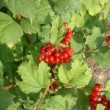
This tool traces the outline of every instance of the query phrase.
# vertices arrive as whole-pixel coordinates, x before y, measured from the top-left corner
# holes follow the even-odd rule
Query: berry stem
[[[16,84],[17,83],[13,83],[8,85],[2,88],[5,90],[7,90],[14,87]]]
[[[89,93],[90,95],[91,91],[85,88],[79,88],[85,92]]]
[[[85,50],[85,51],[74,53],[74,55],[85,53],[95,53],[95,50],[97,50],[97,48],[95,49]]]
[[[31,42],[31,40],[29,34],[27,34],[26,37],[26,39],[29,45]]]
[[[48,92],[50,85],[46,87],[45,91],[42,96],[38,104],[36,109],[34,110],[39,110],[43,101],[45,97]]]

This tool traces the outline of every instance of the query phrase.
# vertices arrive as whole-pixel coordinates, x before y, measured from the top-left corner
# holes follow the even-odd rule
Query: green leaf
[[[64,67],[66,66],[62,65],[61,65],[58,72],[58,76],[60,80],[62,83],[66,83],[70,82],[73,86],[78,88],[83,87],[88,84],[92,76],[91,70],[88,68],[87,63],[86,65],[83,61],[77,60],[76,60],[72,63],[71,68],[70,70]]]
[[[24,31],[25,32],[29,34],[35,33],[39,33],[38,32],[40,28],[40,24],[42,24],[46,23],[46,24],[51,22],[51,15],[53,15],[53,12],[49,3],[48,4],[48,0],[41,0],[40,2],[39,0],[39,4],[38,2],[36,8],[36,13],[35,17],[32,21],[32,22],[28,19],[24,18],[22,19],[21,24],[22,27]]]
[[[5,1],[4,0],[0,0],[0,9],[5,6]]]
[[[47,64],[43,62],[40,63],[38,67],[34,65],[33,66],[30,62],[28,63],[29,62],[26,62],[22,63],[19,67],[18,72],[20,76],[21,74],[21,77],[23,81],[19,82],[21,81],[17,81],[17,84],[23,92],[27,94],[33,92],[37,93],[38,92],[43,88],[46,88],[50,83],[49,76],[50,76],[49,72],[49,68]]]
[[[78,35],[72,35],[74,36],[72,40],[71,38],[71,47],[73,48],[74,52],[75,53],[81,50],[82,48],[83,50],[84,41],[83,34],[82,33],[78,33]]]
[[[88,97],[85,93],[85,91],[78,89],[77,92],[77,99],[78,97],[77,101],[77,105],[76,103],[77,107],[76,106],[77,110],[88,110],[87,107],[88,109],[89,102]],[[74,109],[73,108],[73,110],[74,110]]]
[[[5,64],[6,64],[8,62],[13,62],[14,60],[13,55],[10,48],[9,48],[4,44],[2,45],[0,45],[0,59],[4,65]],[[7,65],[5,65],[5,66],[6,66]]]
[[[59,27],[60,19],[57,15],[52,22],[51,32],[50,39],[51,43],[55,43],[58,38]]]
[[[47,23],[51,21],[51,16],[55,15],[54,14],[53,10],[52,10],[51,6],[48,1],[49,0],[41,0],[39,4],[36,9],[36,17],[35,18],[38,23],[41,24]]]
[[[84,15],[83,17],[82,15],[78,13],[74,13],[73,15],[72,13],[71,21],[69,25],[69,28],[70,26],[73,30],[75,26],[78,27],[83,27],[83,26],[85,23]]]
[[[105,110],[105,106],[104,106],[100,104],[98,104],[96,110]]]
[[[107,99],[110,100],[110,90],[108,91],[106,91],[105,94]]]
[[[86,44],[88,44],[90,48],[96,48],[100,46],[103,42],[104,40],[104,36],[101,32],[100,28],[94,27],[92,30],[92,34],[87,36],[86,39]]]
[[[42,30],[43,31],[39,32],[39,34],[42,39],[41,38],[42,42],[48,42],[49,41],[54,44],[54,42],[55,44],[58,39],[60,35],[61,38],[62,32],[59,36],[60,31],[59,33],[60,27],[60,25],[59,27],[61,20],[60,22],[60,17],[58,16],[54,16],[54,19],[51,23],[51,27],[50,25],[42,26]]]
[[[14,102],[12,103],[11,104],[7,109],[8,110],[21,110],[19,109],[20,103],[19,102],[15,103]]]
[[[47,26],[42,26],[41,31],[39,33],[39,37],[43,43],[45,43],[49,41],[50,39],[50,35],[51,31],[50,33],[51,27],[50,25],[45,25]]]
[[[13,55],[10,48],[9,48],[4,44],[2,45],[0,45],[0,59],[4,67],[4,72],[9,73],[11,75],[10,73],[12,72],[12,66],[14,59]]]
[[[9,45],[11,45],[15,43],[16,43],[21,40],[21,36],[23,35],[23,32],[19,24],[18,24],[14,21],[13,20],[11,17],[6,14],[5,14],[1,12],[0,13],[0,24],[1,22],[0,27],[0,41],[1,43],[5,43]]]
[[[38,32],[40,27],[37,20],[35,19],[34,18],[32,24],[29,19],[23,18],[21,21],[21,26],[25,33],[32,34],[33,33],[37,33]]]
[[[105,89],[106,90],[105,94],[108,100],[110,100],[110,80],[108,80],[106,84]]]
[[[4,90],[0,87],[0,110],[7,110],[7,108],[11,103],[14,97],[15,96],[11,95],[8,91]]]
[[[106,19],[108,16],[108,15],[110,8],[110,3],[108,3],[102,8],[104,9],[100,11],[103,13],[103,17],[101,14],[101,16],[102,19]],[[108,2],[110,2],[109,0]]]
[[[77,103],[81,106],[85,106],[86,105],[87,107],[88,104],[88,100],[89,102],[88,97],[88,96],[84,94],[86,93],[82,90],[78,89],[77,93],[78,101],[80,103]]]
[[[101,11],[101,9],[100,5],[99,0],[88,0],[90,1],[86,0],[82,0],[82,4],[85,6],[89,13],[89,14],[93,16],[94,15],[95,15]]]
[[[32,22],[32,20],[35,16],[36,12],[36,2],[38,1],[34,0],[28,0],[28,3],[27,0],[5,0],[6,2],[6,4],[9,9],[13,14],[15,16],[18,14],[23,16],[24,17],[29,18]]]
[[[81,4],[80,0],[68,0],[70,1],[66,0],[57,0],[55,3],[54,9],[58,14],[62,14],[72,12],[77,11],[81,9]]]
[[[76,103],[76,98],[69,94],[68,94],[64,97],[60,96],[62,95],[57,95],[45,100],[44,103],[43,105],[42,103],[42,106],[40,110],[72,110],[72,108]]]
[[[73,64],[72,62],[72,68],[70,72],[74,74],[74,75],[70,83],[72,83],[72,85],[78,88],[86,86],[88,84],[92,77],[92,72],[90,68],[88,68],[87,64],[82,61],[78,60],[75,60]]]
[[[102,68],[110,67],[110,59],[109,61],[110,57],[110,48],[105,46],[102,47],[101,46],[97,52],[93,54],[93,56],[97,64]]]
[[[100,3],[103,7],[107,2],[108,4],[108,0],[99,0]]]
[[[72,79],[74,75],[74,74],[70,72],[70,70],[65,66],[67,65],[64,64],[60,65],[60,66],[58,70],[58,76],[61,82],[66,83],[68,83],[71,79],[72,81]]]

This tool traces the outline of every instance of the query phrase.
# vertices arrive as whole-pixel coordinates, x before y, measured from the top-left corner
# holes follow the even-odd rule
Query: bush
[[[95,61],[101,68],[110,67],[110,36],[106,34],[108,30],[105,25],[105,23],[110,21],[108,14],[110,6],[109,0],[27,0],[1,0],[0,3],[0,86],[3,88],[0,88],[0,110],[89,110],[110,110],[110,80],[108,80],[107,84],[103,86],[102,82],[97,82],[93,80],[92,73],[91,69],[88,66],[85,61],[85,59],[92,57]]]

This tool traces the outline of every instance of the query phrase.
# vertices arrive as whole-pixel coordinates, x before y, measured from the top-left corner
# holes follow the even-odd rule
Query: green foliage
[[[89,104],[88,96],[93,86],[96,82],[92,78],[92,71],[87,65],[85,61],[88,57],[92,57],[95,61],[101,68],[110,67],[110,44],[106,42],[105,38],[107,33],[106,22],[110,22],[109,18],[108,13],[110,9],[110,0],[0,0],[0,110],[64,110],[86,110],[90,109]],[[73,49],[72,58],[66,63],[56,65],[48,63],[40,62],[38,61],[38,57],[41,53],[41,46],[48,45],[49,41],[55,50],[59,52],[61,48],[65,49],[70,47]],[[72,28],[72,37],[70,42],[67,46],[63,44],[62,39],[68,36],[65,30],[68,28]],[[109,101],[110,99],[110,81],[108,81],[106,85],[103,85],[105,92],[103,92],[106,96]],[[97,104],[97,110],[104,110],[104,106]],[[68,26],[64,26],[63,23],[65,24],[67,22]],[[60,57],[65,56],[63,52]],[[48,51],[43,55],[47,56]],[[54,60],[58,60],[56,57]],[[50,55],[48,59],[50,60]]]
[[[103,67],[107,68],[105,67],[110,67],[110,60],[108,60],[110,57],[110,51],[109,47],[103,46],[104,47],[100,47],[98,51],[94,54],[93,55],[93,56],[95,60],[100,66],[100,67],[105,68]]]
[[[17,23],[14,21],[13,20],[10,16],[1,12],[0,13],[0,24],[1,22],[0,29],[0,41],[1,43],[5,43],[9,45],[13,45],[13,44],[18,42],[19,40],[20,42],[21,37],[23,34],[23,32],[21,28],[18,23]]]
[[[92,34],[87,36],[86,41],[86,45],[87,43],[89,47],[92,48],[96,48],[102,45],[104,40],[104,36],[105,35],[101,34],[101,32],[100,28],[94,27],[93,26],[92,33]]]
[[[6,109],[9,110],[19,110],[20,109],[19,106],[21,104],[17,103],[13,103]]]
[[[18,14],[22,15],[22,16],[30,19],[31,20],[35,17],[36,11],[36,2],[38,1],[34,0],[28,0],[28,2],[25,0],[21,1],[23,0],[15,1],[17,0],[4,0],[6,1],[6,5],[8,9],[12,12],[14,17]]]
[[[110,80],[108,80],[105,88],[106,92],[106,96],[109,101],[110,99]]]
[[[86,64],[84,64],[84,62],[77,60],[75,60],[71,65],[71,69],[70,70],[65,66],[67,65],[61,65],[59,69],[59,75],[58,75],[61,82],[64,83],[71,83],[72,85],[72,86],[80,88],[81,87],[83,87],[88,84],[92,76],[91,74],[91,70],[88,68]]]
[[[60,96],[62,95],[57,95],[45,100],[43,106],[42,105],[41,110],[59,110],[57,109],[62,110],[72,110],[72,108],[75,104],[76,102],[76,98],[71,96],[72,95],[69,94],[65,95],[65,97]]]
[[[8,92],[10,91],[3,90],[1,87],[0,90],[0,100],[1,98],[0,103],[0,109],[2,110],[6,110],[7,108],[11,103],[14,97],[13,95]]]
[[[49,72],[49,68],[46,63],[41,62],[37,68],[36,65],[32,65],[31,62],[24,62],[23,65],[22,63],[18,69],[19,76],[20,74],[23,81],[17,81],[17,84],[23,92],[27,94],[32,92],[36,92],[34,93],[38,92],[43,88],[44,88],[49,85],[50,81],[49,80],[49,75],[50,77]]]
[[[105,107],[100,104],[97,105],[97,110],[105,110]]]
[[[81,4],[80,0],[69,0],[69,3],[68,0],[62,1],[64,0],[59,0],[61,1],[57,0],[55,3],[54,10],[59,14],[63,14],[72,12],[77,11],[81,9]]]

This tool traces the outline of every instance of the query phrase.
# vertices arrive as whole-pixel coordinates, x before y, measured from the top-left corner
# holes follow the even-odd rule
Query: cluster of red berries
[[[73,33],[72,34],[72,29],[68,28],[67,28],[64,36],[61,42],[65,45],[68,45],[72,37]]]
[[[110,36],[106,36],[105,41],[107,45],[110,45]]]
[[[110,101],[107,100],[105,96],[106,95],[102,95],[100,94],[100,90],[103,86],[103,85],[98,83],[93,87],[92,92],[89,96],[89,100],[90,104],[89,102],[90,106],[90,110],[96,110],[97,104],[101,104],[105,106],[106,108],[106,110],[110,110]]]
[[[38,61],[43,61],[52,65],[54,65],[68,62],[68,60],[69,62],[72,56],[72,52],[73,54],[72,49],[73,48],[68,47],[54,46],[50,43],[46,43],[46,45],[41,47],[40,50],[40,54],[38,58]]]
[[[38,57],[38,61],[43,61],[52,65],[60,64],[68,62],[71,60],[72,54],[73,53],[72,48],[68,47],[63,47],[59,45],[60,46],[55,46],[50,43],[46,43],[46,45],[42,46],[40,49],[40,55]],[[64,37],[61,41],[64,45],[68,45],[72,36],[72,30],[70,28],[66,28],[65,36]],[[69,24],[66,22],[64,22],[64,25],[66,26]]]

